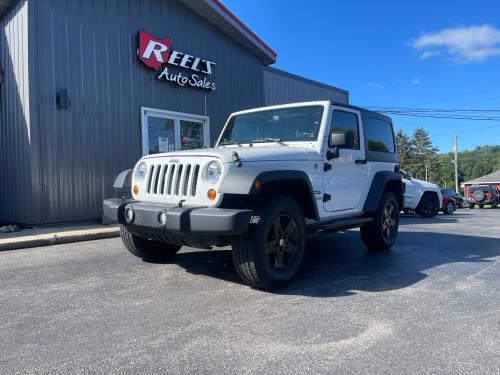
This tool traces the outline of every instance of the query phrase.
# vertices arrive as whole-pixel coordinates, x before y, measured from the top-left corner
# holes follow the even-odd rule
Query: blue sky
[[[279,54],[275,67],[316,80],[349,90],[351,103],[362,106],[467,109],[500,109],[500,1],[369,1],[229,0],[222,0],[228,8]],[[471,149],[478,145],[500,145],[500,121],[465,121],[393,116],[396,127],[411,133],[415,127],[423,126],[430,132],[433,142],[444,152],[451,151],[454,134],[459,135],[459,149]]]

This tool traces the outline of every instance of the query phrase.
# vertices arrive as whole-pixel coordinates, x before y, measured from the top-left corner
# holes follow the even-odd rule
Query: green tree
[[[436,176],[439,174],[438,167],[436,167],[436,160],[435,156],[439,150],[438,148],[434,146],[430,138],[429,134],[425,128],[416,128],[410,140],[411,153],[412,157],[412,162],[409,169],[412,174],[418,178],[425,179],[425,171],[427,166],[429,172],[428,177]]]
[[[409,165],[411,165],[412,157],[412,150],[411,146],[410,137],[405,133],[403,129],[399,129],[396,134],[396,142],[398,153],[398,158],[400,166],[403,170],[407,170]]]

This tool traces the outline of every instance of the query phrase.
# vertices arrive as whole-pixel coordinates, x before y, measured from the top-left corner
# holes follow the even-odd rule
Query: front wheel
[[[445,206],[443,210],[443,213],[446,215],[452,215],[454,213],[455,209],[455,207],[453,203],[452,202],[448,202]]]
[[[232,256],[235,267],[242,280],[254,287],[262,289],[275,289],[283,287],[289,284],[298,271],[303,261],[306,245],[306,229],[304,217],[302,211],[295,201],[287,197],[275,196],[270,198],[265,204],[257,204],[254,210],[254,215],[258,218],[257,223],[251,224],[246,233],[240,237],[235,238],[232,243]]]
[[[495,199],[495,202],[494,200],[491,206],[491,207],[495,209],[498,207],[498,203]]]
[[[475,204],[474,203],[470,203],[469,206],[470,209],[474,209],[475,208]]]
[[[479,204],[479,208],[483,209],[484,208],[484,204]]]
[[[360,228],[362,240],[369,250],[388,250],[394,243],[398,234],[399,222],[399,209],[397,200],[395,196],[392,192],[386,192],[383,197],[376,212],[373,217],[373,221],[365,224]]]
[[[416,210],[419,215],[425,218],[431,218],[437,215],[440,208],[440,204],[436,195],[432,193],[424,193],[422,197]]]
[[[129,252],[138,257],[144,260],[154,262],[159,262],[168,261],[172,259],[176,253],[180,250],[181,246],[161,242],[153,241],[147,239],[133,234],[127,230],[124,226],[120,226],[120,235],[123,243]]]

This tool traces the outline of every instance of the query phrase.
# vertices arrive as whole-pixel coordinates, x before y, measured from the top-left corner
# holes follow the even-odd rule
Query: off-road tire
[[[373,221],[365,224],[360,228],[361,235],[363,242],[370,251],[377,251],[388,250],[394,243],[397,237],[399,225],[399,211],[398,202],[393,192],[386,192],[382,198],[376,211],[373,216]],[[394,210],[394,231],[391,236],[387,237],[384,233],[384,227],[383,227],[386,209],[388,206],[392,206]]]
[[[124,226],[120,226],[120,235],[124,245],[130,253],[144,260],[154,262],[160,262],[172,260],[176,253],[180,250],[181,246],[161,242],[153,241],[147,239],[130,233]]]
[[[254,217],[246,233],[232,240],[232,256],[234,265],[238,274],[243,281],[256,288],[270,290],[284,287],[291,282],[301,266],[306,248],[306,229],[304,217],[302,210],[294,200],[287,197],[274,195],[265,197],[260,201],[253,205]],[[290,250],[296,248],[295,255],[287,254],[285,249]],[[289,263],[280,270],[280,265],[284,264],[285,254]],[[287,226],[280,231],[273,231],[281,225]],[[288,224],[295,227],[288,233]],[[272,253],[274,245],[277,253]],[[278,232],[283,234],[275,237]],[[283,245],[281,239],[276,237],[284,238]],[[296,246],[291,242],[296,241]],[[282,263],[277,259],[283,259]],[[280,258],[278,251],[282,254]],[[294,225],[290,224],[293,220]]]
[[[444,208],[443,209],[443,214],[446,215],[452,215],[454,213],[455,209],[455,205],[451,202],[447,202]]]
[[[421,198],[417,208],[416,207],[416,211],[421,217],[428,218],[432,218],[438,214],[440,208],[440,204],[435,194],[427,192],[423,194]]]
[[[474,203],[470,203],[469,205],[469,209],[474,209],[475,208],[475,204]]]

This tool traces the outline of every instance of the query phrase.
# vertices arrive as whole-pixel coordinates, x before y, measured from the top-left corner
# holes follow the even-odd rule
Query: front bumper
[[[174,235],[217,236],[234,236],[244,234],[249,226],[252,214],[252,210],[197,207],[180,207],[172,205],[157,203],[141,202],[133,200],[107,199],[103,203],[103,215],[107,221],[119,223],[136,230]],[[125,211],[129,208],[134,210],[133,220],[128,223],[125,218]],[[162,212],[166,214],[165,224],[161,223],[159,219]]]

